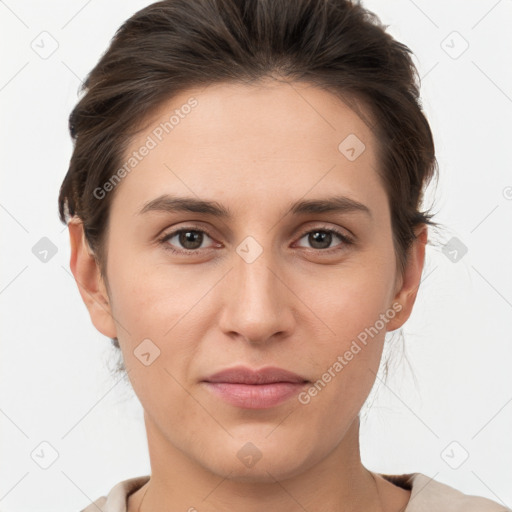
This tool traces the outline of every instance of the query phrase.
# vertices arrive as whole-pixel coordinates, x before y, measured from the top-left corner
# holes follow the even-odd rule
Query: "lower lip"
[[[307,385],[307,382],[297,383],[283,382],[255,385],[235,383],[218,382],[214,383],[210,382],[204,382],[212,392],[227,402],[235,406],[248,409],[261,409],[273,407],[279,405],[300,392],[303,387]]]

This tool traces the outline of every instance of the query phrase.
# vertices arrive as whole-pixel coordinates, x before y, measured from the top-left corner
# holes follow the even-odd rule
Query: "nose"
[[[233,256],[233,267],[229,273],[223,288],[224,298],[220,315],[220,327],[225,334],[233,338],[240,338],[252,344],[264,344],[270,341],[290,336],[295,322],[294,309],[294,303],[297,299],[286,283],[286,273],[272,256],[270,249],[263,251],[255,260],[245,259],[236,252]]]

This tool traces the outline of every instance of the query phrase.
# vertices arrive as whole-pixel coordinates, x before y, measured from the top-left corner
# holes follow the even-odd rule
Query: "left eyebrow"
[[[303,214],[310,214],[331,212],[338,213],[362,212],[372,218],[371,210],[367,206],[360,202],[345,196],[333,196],[323,199],[298,201],[291,206],[288,212],[296,215]]]

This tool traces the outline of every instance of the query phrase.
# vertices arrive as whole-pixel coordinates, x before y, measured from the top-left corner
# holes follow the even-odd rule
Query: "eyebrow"
[[[139,212],[139,214],[144,214],[148,212],[164,212],[168,213],[183,212],[206,214],[223,219],[229,219],[233,217],[232,212],[227,208],[215,201],[198,199],[193,197],[181,197],[164,194],[146,203]],[[308,200],[300,200],[290,205],[287,212],[296,215],[323,213],[345,213],[362,212],[372,218],[371,210],[367,206],[360,202],[345,196],[333,196],[322,199]]]

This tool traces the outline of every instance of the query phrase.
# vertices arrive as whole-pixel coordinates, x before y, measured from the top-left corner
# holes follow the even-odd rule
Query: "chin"
[[[250,484],[260,484],[264,483],[273,484],[277,481],[283,481],[293,477],[303,472],[305,468],[301,466],[297,466],[297,461],[284,460],[276,463],[276,461],[264,461],[261,459],[256,465],[251,468],[244,467],[240,464],[233,464],[228,462],[221,468],[209,467],[209,470],[231,481]]]
[[[242,442],[234,441],[235,447],[228,447],[220,453],[214,452],[204,460],[200,461],[209,471],[229,480],[248,483],[273,483],[291,478],[305,471],[316,462],[309,453],[301,453],[300,446],[294,447],[284,442],[280,444],[270,444],[263,437],[259,443],[257,438],[254,442],[246,441]]]

